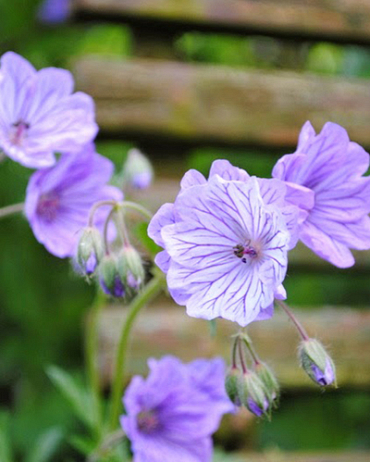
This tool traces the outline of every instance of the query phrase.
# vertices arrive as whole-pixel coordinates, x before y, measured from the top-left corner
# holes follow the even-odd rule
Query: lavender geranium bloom
[[[113,172],[113,166],[112,162],[96,153],[93,145],[88,145],[75,156],[64,154],[55,166],[35,172],[31,177],[28,185],[25,206],[25,212],[37,240],[43,244],[49,252],[61,258],[75,255],[80,230],[81,232],[87,223],[89,210],[94,203],[103,200],[122,200],[122,194],[118,188],[107,185]],[[109,209],[102,206],[96,214],[96,224],[102,223]]]
[[[9,157],[27,167],[36,168],[42,168],[52,166],[55,162],[54,152],[74,152],[93,140],[98,130],[95,120],[94,105],[92,98],[84,93],[78,92],[73,94],[73,79],[71,73],[66,70],[54,68],[46,68],[37,72],[27,60],[12,52],[8,52],[1,57],[0,102],[0,147]]]
[[[326,123],[321,132],[317,136],[310,123],[306,122],[301,131],[296,152],[282,157],[275,166],[273,170],[273,177],[283,180],[287,183],[290,193],[287,198],[307,213],[307,218],[301,225],[299,236],[303,243],[313,250],[316,254],[337,266],[343,268],[354,265],[354,259],[349,249],[365,250],[370,248],[370,219],[368,215],[370,211],[370,177],[363,177],[369,166],[369,155],[363,148],[356,143],[350,141],[345,129],[334,123]],[[314,201],[307,200],[306,189],[313,191]]]
[[[285,205],[286,188],[281,181],[251,179],[247,173],[230,165],[227,161],[218,161],[213,164],[208,183],[199,172],[189,171],[182,180],[182,190],[174,204],[164,204],[149,224],[148,233],[165,250],[157,255],[156,262],[167,275],[167,281],[170,292],[177,303],[187,306],[187,313],[192,316],[208,319],[219,317],[235,321],[244,326],[255,320],[267,319],[273,315],[273,297],[284,298],[285,292],[281,284],[285,276],[287,265],[287,252],[295,240],[294,236],[297,223],[297,207]]]
[[[210,462],[212,457],[212,442],[211,435],[218,427],[222,414],[233,411],[233,405],[227,397],[223,387],[225,370],[223,364],[220,360],[208,361],[202,359],[186,365],[170,355],[159,360],[149,359],[150,373],[146,380],[138,376],[134,377],[125,394],[123,401],[127,415],[121,417],[121,424],[125,432],[131,441],[135,462]],[[211,391],[210,379],[214,385],[215,392]],[[203,373],[199,370],[204,367]]]
[[[58,24],[63,22],[67,20],[70,14],[71,10],[71,0],[44,0],[38,12],[38,17],[40,21],[49,24]]]

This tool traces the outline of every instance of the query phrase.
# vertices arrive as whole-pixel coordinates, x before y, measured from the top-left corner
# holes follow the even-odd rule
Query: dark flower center
[[[37,214],[44,218],[45,220],[50,222],[54,220],[57,214],[59,207],[60,202],[59,198],[55,193],[51,192],[52,193],[45,194],[41,196],[38,202],[37,209]]]
[[[233,249],[234,251],[234,255],[241,259],[243,263],[247,263],[247,257],[254,259],[258,257],[258,253],[256,249],[252,246],[250,245],[250,241],[244,245],[240,244],[236,245]]]
[[[12,125],[12,129],[10,137],[12,143],[16,145],[21,145],[26,135],[27,131],[30,127],[30,125],[24,121],[20,120]]]
[[[137,416],[137,425],[140,431],[144,432],[145,433],[151,433],[158,429],[160,425],[160,423],[158,417],[155,412],[151,411],[141,411]]]

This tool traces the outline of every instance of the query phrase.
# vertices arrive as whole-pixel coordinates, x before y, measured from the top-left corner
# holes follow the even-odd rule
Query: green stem
[[[120,202],[120,206],[124,208],[129,208],[140,213],[144,216],[149,220],[151,220],[153,216],[153,214],[148,210],[144,207],[134,202],[129,201],[125,201],[121,203]]]
[[[118,203],[117,201],[111,200],[103,200],[105,201],[100,201],[95,203],[91,208],[89,212],[88,221],[88,226],[92,227],[93,225],[94,217],[95,213],[98,209],[99,208],[103,206],[109,206],[116,207]]]
[[[245,334],[242,334],[241,338],[244,342],[252,358],[255,365],[259,365],[261,361],[260,361],[258,356],[253,346],[252,342],[249,337]]]
[[[287,304],[281,300],[275,299],[275,303],[283,309],[287,315],[292,321],[295,326],[296,327],[299,334],[303,340],[309,340],[309,337],[305,329],[292,312],[289,308]]]
[[[0,209],[0,219],[13,214],[21,212],[24,210],[24,203],[19,203],[1,208]]]
[[[106,297],[100,290],[97,290],[94,301],[89,314],[87,325],[85,347],[85,351],[86,371],[89,384],[91,389],[93,400],[93,407],[95,415],[97,432],[99,437],[101,436],[102,422],[102,412],[100,390],[99,370],[96,363],[98,355],[97,353],[98,345],[97,326],[100,312],[105,303]]]
[[[117,428],[117,427],[121,403],[123,382],[125,375],[127,363],[127,351],[131,330],[135,320],[141,309],[157,295],[159,294],[163,287],[164,278],[162,274],[161,274],[154,277],[135,298],[130,305],[127,316],[123,325],[119,342],[117,349],[115,365],[112,388],[110,420],[109,427],[111,431]]]

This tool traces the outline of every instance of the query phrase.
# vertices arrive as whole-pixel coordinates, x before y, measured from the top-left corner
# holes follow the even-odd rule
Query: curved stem
[[[233,369],[237,368],[237,362],[236,357],[238,344],[240,339],[239,340],[239,336],[236,336],[234,342],[232,350],[232,367]]]
[[[239,356],[241,367],[244,375],[245,374],[249,371],[248,370],[246,366],[243,352],[242,345],[242,341],[241,343],[239,338],[238,345]]]
[[[116,207],[118,203],[116,202],[118,201],[110,200],[103,200],[105,201],[100,201],[95,203],[91,208],[89,212],[88,221],[88,226],[93,226],[93,222],[95,213],[101,206],[105,206],[109,205],[113,207]]]
[[[245,334],[244,333],[241,337],[245,344],[252,358],[255,365],[259,365],[261,362],[257,354],[249,337]]]
[[[116,212],[116,208],[114,207],[112,207],[104,223],[103,237],[104,239],[105,254],[108,255],[109,255],[110,251],[109,248],[108,229],[109,223]]]
[[[129,208],[140,213],[144,216],[149,220],[151,220],[153,216],[153,214],[148,210],[144,207],[134,202],[129,201],[125,201],[121,203],[120,206],[124,208]]]
[[[100,437],[102,425],[102,414],[100,390],[100,386],[99,373],[96,361],[98,355],[97,352],[98,347],[97,326],[100,312],[105,303],[105,296],[101,291],[97,290],[95,297],[95,299],[90,311],[87,323],[85,347],[85,353],[86,371],[92,394],[93,400],[93,406],[95,414],[97,431]]]
[[[123,325],[119,342],[117,349],[115,365],[112,388],[110,418],[109,427],[112,431],[117,427],[120,410],[123,382],[125,375],[127,363],[127,351],[131,330],[135,320],[141,309],[158,294],[159,294],[163,287],[164,276],[161,274],[152,279],[136,297],[130,305],[127,316]]]
[[[287,304],[281,300],[279,300],[275,299],[275,303],[283,309],[288,316],[292,321],[295,326],[296,327],[299,334],[303,340],[309,340],[309,337],[306,331],[302,325],[295,316],[289,308]]]
[[[0,209],[0,219],[16,213],[22,212],[24,209],[24,203],[19,203],[1,208]]]
[[[130,246],[130,240],[128,230],[126,226],[125,220],[123,215],[123,211],[119,210],[118,209],[116,217],[117,221],[117,228],[121,236],[122,241],[124,246]]]

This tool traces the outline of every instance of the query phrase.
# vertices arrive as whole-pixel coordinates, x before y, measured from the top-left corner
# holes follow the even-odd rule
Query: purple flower
[[[167,356],[159,360],[152,359],[148,361],[150,373],[146,380],[138,376],[134,377],[125,394],[123,401],[127,415],[121,417],[121,424],[125,432],[131,441],[134,455],[134,462],[210,462],[212,457],[212,443],[211,434],[217,430],[221,418],[224,413],[232,412],[234,407],[226,395],[224,388],[225,369],[222,360],[198,360],[186,365],[173,357]]]
[[[86,226],[90,208],[96,202],[109,199],[122,200],[122,194],[118,189],[107,184],[113,172],[113,163],[95,152],[93,145],[89,145],[76,155],[64,154],[55,166],[35,172],[31,177],[28,185],[25,206],[25,212],[37,240],[43,244],[49,252],[61,258],[75,255],[80,231]],[[102,206],[96,214],[96,225],[102,224],[109,209]]]
[[[174,204],[166,204],[160,208],[149,225],[148,234],[159,245],[166,249],[156,256],[156,263],[167,275],[167,281],[170,292],[177,303],[187,306],[187,313],[191,316],[209,319],[220,317],[234,321],[244,326],[255,320],[267,319],[272,316],[274,295],[283,299],[286,293],[281,285],[285,276],[287,265],[287,251],[295,244],[298,219],[297,207],[285,205],[286,188],[282,181],[253,179],[244,171],[231,166],[227,161],[215,161],[212,166],[208,183],[199,172],[191,170],[184,177],[181,183],[182,189]]]
[[[370,248],[370,220],[368,216],[370,209],[370,177],[363,177],[369,166],[369,155],[363,148],[356,143],[350,141],[346,130],[340,126],[330,122],[325,124],[320,134],[316,134],[310,123],[306,122],[301,131],[296,152],[282,157],[275,166],[273,170],[273,177],[283,180],[287,183],[290,193],[287,199],[301,208],[307,215],[300,228],[299,237],[303,243],[324,259],[341,268],[348,267],[354,265],[354,259],[349,249],[365,250]],[[309,197],[306,191],[310,191],[314,196]]]
[[[27,167],[36,168],[42,168],[52,166],[55,162],[54,152],[73,152],[79,150],[87,143],[93,140],[98,130],[95,119],[93,98],[83,93],[79,92],[73,94],[73,79],[71,74],[66,70],[54,68],[46,68],[37,72],[27,60],[12,52],[8,52],[1,57],[0,100],[0,147],[9,157]]]
[[[317,365],[313,364],[311,365],[312,375],[312,376],[317,383],[321,386],[325,386],[329,385],[333,383],[335,379],[335,373],[333,369],[332,363],[328,358],[326,361],[325,370],[321,370]]]
[[[49,24],[58,24],[63,22],[67,20],[70,14],[71,10],[71,0],[44,0],[38,12],[38,17],[40,21]]]

